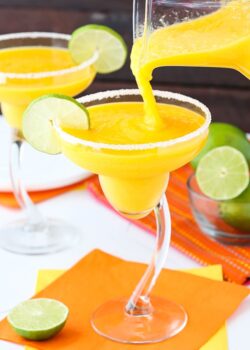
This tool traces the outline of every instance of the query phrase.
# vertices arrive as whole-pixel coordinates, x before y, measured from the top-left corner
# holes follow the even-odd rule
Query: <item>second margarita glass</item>
[[[0,100],[3,114],[7,122],[12,129],[12,136],[10,156],[10,171],[14,195],[16,199],[26,216],[24,219],[1,228],[1,246],[10,251],[22,254],[43,254],[55,252],[66,248],[74,242],[77,235],[76,230],[64,221],[44,218],[33,204],[26,190],[20,175],[21,151],[23,140],[21,129],[23,112],[31,101],[45,94],[52,93],[59,93],[71,96],[75,96],[87,88],[94,79],[96,72],[94,64],[98,56],[97,52],[88,60],[78,65],[74,63],[68,50],[68,44],[71,36],[57,33],[31,32],[2,35],[0,37]]]

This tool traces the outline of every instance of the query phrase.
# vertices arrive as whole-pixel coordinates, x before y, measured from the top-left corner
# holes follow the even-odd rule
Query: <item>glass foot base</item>
[[[63,221],[54,219],[48,219],[41,225],[30,225],[24,220],[14,222],[0,229],[0,247],[8,251],[19,254],[31,255],[48,254],[57,252],[68,248],[74,245],[77,241],[79,237],[79,231]]]
[[[91,322],[94,329],[98,334],[111,340],[123,343],[139,344],[154,343],[159,342],[172,337],[181,332],[187,323],[187,315],[183,307],[167,300],[156,297],[151,297],[152,313],[146,316],[131,316],[126,313],[125,309],[128,299],[121,299],[110,301],[99,307],[94,314]]]

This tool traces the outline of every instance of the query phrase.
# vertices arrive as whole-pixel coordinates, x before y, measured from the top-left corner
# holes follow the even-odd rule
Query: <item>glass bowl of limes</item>
[[[244,132],[240,129],[230,124],[222,123],[212,123],[210,129],[208,140],[206,145],[202,151],[192,163],[195,172],[189,179],[187,184],[192,211],[197,222],[203,232],[212,238],[225,244],[246,245],[250,245],[250,178],[249,174],[250,156],[250,144]]]

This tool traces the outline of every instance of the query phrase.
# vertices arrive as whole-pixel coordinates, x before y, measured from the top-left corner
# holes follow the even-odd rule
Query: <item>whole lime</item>
[[[247,188],[240,196],[234,199],[222,202],[219,206],[219,212],[221,217],[225,222],[233,227],[238,229],[246,233],[250,233],[250,184]]]
[[[199,154],[191,163],[194,169],[196,169],[201,158],[207,153],[211,150],[217,147],[224,146],[230,146],[235,148],[241,152],[245,157],[250,166],[250,144],[247,139],[245,133],[239,128],[231,124],[225,123],[219,123],[215,122],[210,125],[209,130],[209,134],[208,139],[206,144],[202,150]]]

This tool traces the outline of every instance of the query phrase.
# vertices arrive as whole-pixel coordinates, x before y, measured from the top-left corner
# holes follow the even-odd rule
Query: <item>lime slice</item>
[[[106,74],[107,73],[113,72],[121,68],[125,63],[127,55],[127,47],[122,37],[114,30],[106,26],[93,24],[89,24],[79,28],[73,32],[69,44],[69,49],[75,62],[79,64],[88,60],[97,52],[98,56],[95,66],[98,73]]]
[[[191,162],[192,166],[196,169],[201,158],[211,150],[217,147],[225,146],[229,146],[233,147],[237,149],[244,155],[247,160],[250,166],[250,144],[247,139],[245,133],[239,128],[231,124],[227,123],[220,123],[216,122],[210,124],[208,140],[202,150],[196,158]]]
[[[242,153],[232,147],[227,146],[223,146],[214,149],[209,152],[200,160],[196,173],[196,177],[200,188],[204,194],[213,199],[220,200],[227,200],[235,198],[243,192],[247,187],[249,183],[249,170],[247,162]]]
[[[50,154],[55,154],[60,153],[61,149],[60,141],[57,136],[54,126],[55,123],[67,128],[80,130],[85,129],[89,129],[90,125],[89,117],[87,109],[82,105],[72,98],[67,96],[54,94],[50,94],[41,97],[35,100],[28,106],[23,115],[23,134],[26,140],[36,149],[42,152]]]
[[[64,326],[67,320],[69,312],[68,308],[62,303],[55,300],[49,299],[33,299],[24,302],[15,307],[9,314],[7,318],[10,324],[17,334],[27,339],[32,340],[45,340],[50,338],[58,333]]]

